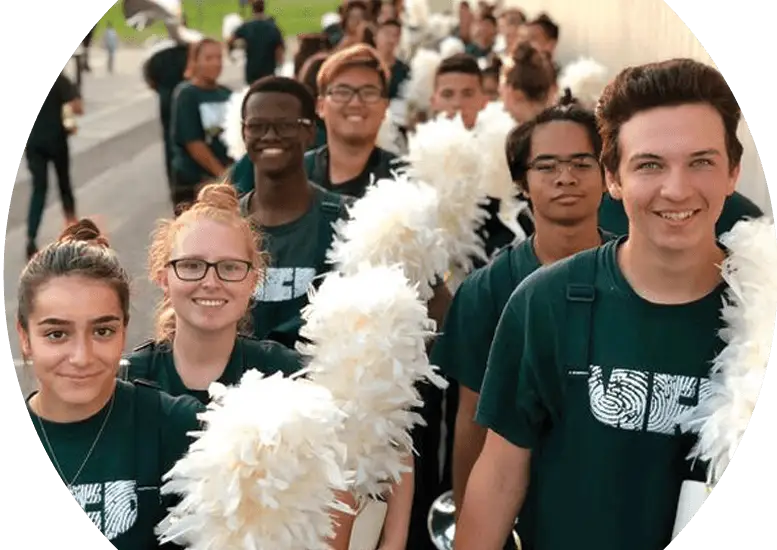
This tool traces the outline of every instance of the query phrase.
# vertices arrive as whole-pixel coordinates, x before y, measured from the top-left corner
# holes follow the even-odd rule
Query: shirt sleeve
[[[175,464],[179,460],[185,456],[194,440],[192,433],[201,429],[201,425],[197,415],[205,410],[205,406],[192,396],[182,395],[171,399],[163,408],[165,422],[162,427],[162,431],[164,472],[169,471]]]
[[[247,39],[247,27],[245,23],[239,26],[234,32],[234,37],[237,39],[243,39],[243,40]]]
[[[511,296],[499,320],[489,356],[476,416],[477,422],[498,434],[516,446],[530,449],[536,445],[546,429],[549,421],[551,406],[545,397],[556,394],[559,383],[554,354],[555,329],[547,297],[552,291],[545,288],[533,288],[536,278],[531,276],[522,282]]]
[[[174,121],[172,130],[174,141],[180,145],[184,145],[188,143],[205,140],[205,134],[202,123],[195,91],[188,87],[180,87],[175,94],[173,102]]]
[[[499,312],[495,311],[489,291],[489,283],[487,271],[477,269],[465,279],[455,294],[445,319],[441,333],[435,342],[432,352],[431,362],[440,368],[443,373],[474,392],[480,392],[487,363],[490,346],[499,318]]]

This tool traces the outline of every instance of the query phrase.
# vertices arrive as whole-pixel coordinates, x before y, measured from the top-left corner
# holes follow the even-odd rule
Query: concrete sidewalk
[[[104,51],[96,49],[90,54],[90,64],[92,71],[83,75],[82,90],[85,114],[77,119],[78,131],[69,141],[71,156],[71,174],[74,190],[118,164],[134,157],[150,142],[159,137],[160,129],[157,94],[146,86],[141,73],[141,67],[145,54],[144,50],[137,48],[122,48],[116,55],[114,73],[107,73],[107,57]],[[22,157],[17,171],[8,219],[8,229],[25,223],[31,187],[26,159]],[[225,60],[221,83],[237,91],[243,87],[243,65]],[[48,206],[59,201],[58,193],[51,188],[46,200]],[[52,167],[50,171],[51,187],[56,187]],[[73,67],[67,66],[64,73],[70,77]]]

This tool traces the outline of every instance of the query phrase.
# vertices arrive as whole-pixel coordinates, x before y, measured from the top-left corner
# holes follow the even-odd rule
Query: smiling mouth
[[[214,299],[194,299],[193,302],[197,305],[205,307],[213,308],[220,307],[226,304],[228,300]]]
[[[346,115],[346,120],[350,122],[353,122],[360,123],[364,121],[367,118],[361,115],[348,115],[347,117]]]
[[[697,214],[701,210],[687,210],[683,211],[661,212],[656,212],[656,214],[664,220],[681,222],[679,221],[685,221]]]
[[[267,148],[259,150],[260,155],[264,157],[276,157],[281,155],[284,153],[284,149],[275,147]]]

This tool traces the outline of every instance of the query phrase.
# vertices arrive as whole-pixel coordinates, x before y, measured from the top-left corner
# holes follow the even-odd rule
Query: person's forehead
[[[246,116],[257,116],[257,113],[268,114],[274,115],[277,118],[290,115],[299,115],[302,108],[300,100],[294,95],[288,93],[272,91],[274,92],[257,92],[248,97],[246,104]]]
[[[329,86],[335,86],[339,84],[357,84],[368,83],[377,85],[381,85],[381,77],[376,70],[361,66],[353,66],[349,67],[345,67],[336,72],[330,82]]]
[[[578,123],[566,120],[559,120],[538,125],[531,134],[531,149],[533,156],[546,155],[567,156],[577,154],[589,153],[593,154],[593,147],[588,132],[585,127]]]
[[[723,152],[725,148],[725,129],[721,116],[710,104],[685,104],[683,105],[659,107],[638,112],[622,125],[619,131],[619,143],[623,159],[639,154],[651,154],[669,158],[675,157],[682,158],[695,152],[714,149]]]
[[[480,80],[477,75],[461,72],[447,72],[439,75],[437,79],[437,87],[439,90],[446,89],[459,89],[476,88],[480,86]]]

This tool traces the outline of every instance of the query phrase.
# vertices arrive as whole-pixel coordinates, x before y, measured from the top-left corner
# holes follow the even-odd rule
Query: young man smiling
[[[305,169],[311,181],[330,191],[359,198],[363,196],[372,180],[391,177],[391,171],[395,166],[396,156],[376,146],[377,137],[389,104],[388,91],[391,73],[375,49],[365,44],[357,44],[334,53],[323,63],[317,78],[319,97],[317,101],[317,112],[326,125],[327,143],[319,148],[308,152],[305,156]]]
[[[477,421],[488,428],[485,444],[467,483],[455,548],[459,550],[498,550],[519,515],[517,528],[525,549],[538,550],[577,548],[659,550],[670,544],[681,484],[685,479],[705,479],[686,461],[693,439],[677,426],[708,391],[711,362],[722,348],[720,311],[725,287],[718,267],[726,255],[716,239],[715,226],[727,197],[735,191],[743,149],[735,133],[742,114],[732,93],[718,70],[692,60],[678,59],[623,70],[604,91],[596,114],[603,141],[602,160],[609,192],[623,203],[629,219],[629,235],[532,273],[512,294],[496,329],[477,412]]]
[[[314,136],[315,101],[303,84],[287,78],[267,77],[252,84],[244,99],[243,106],[244,128],[243,132],[247,153],[254,167],[254,188],[240,199],[243,214],[250,217],[263,236],[263,250],[269,254],[270,262],[255,295],[257,306],[252,310],[255,337],[276,340],[290,347],[295,345],[301,325],[301,310],[308,303],[307,290],[317,276],[331,270],[324,257],[333,237],[332,223],[344,214],[345,198],[331,193],[311,183],[305,172],[303,162],[304,153]]]

